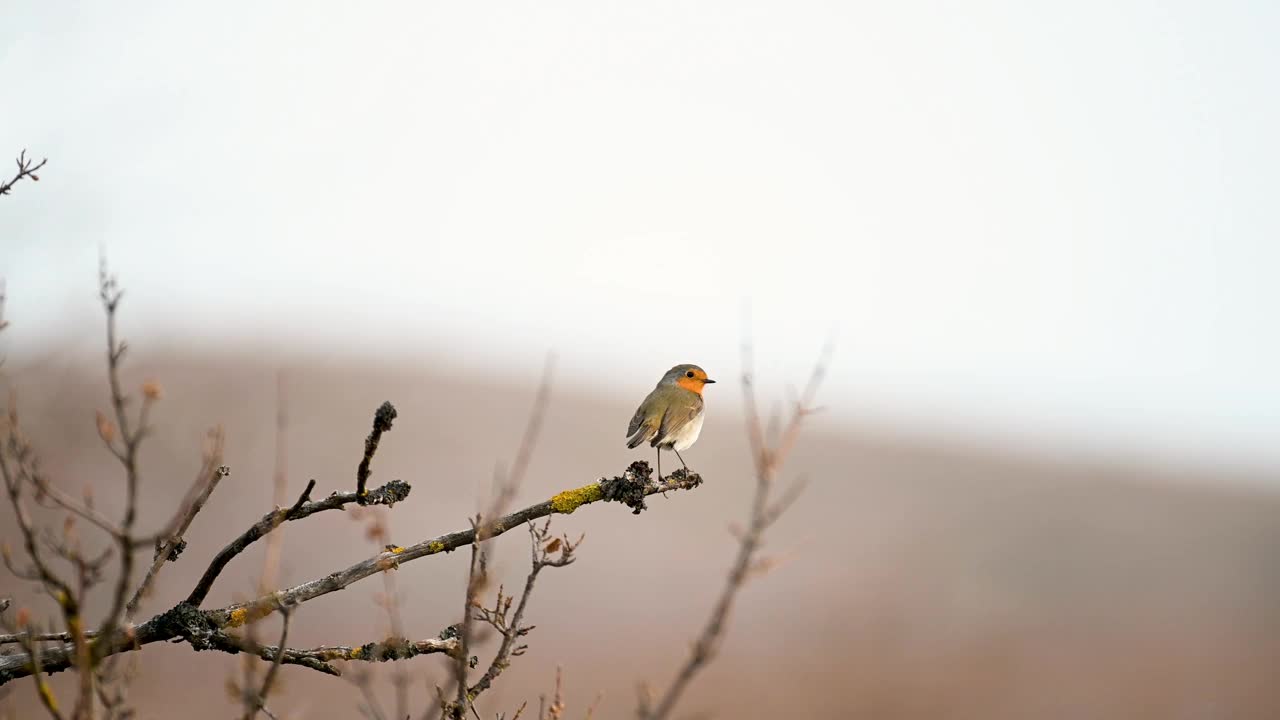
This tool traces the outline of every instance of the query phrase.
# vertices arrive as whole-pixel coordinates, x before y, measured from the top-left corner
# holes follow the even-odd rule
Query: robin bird
[[[689,471],[679,452],[692,446],[699,436],[704,420],[704,404],[702,393],[706,384],[714,383],[702,368],[692,364],[681,364],[669,369],[640,405],[630,422],[627,433],[627,448],[635,448],[647,440],[658,452],[658,481],[662,480],[660,465],[661,450],[668,449],[675,451],[687,473]]]

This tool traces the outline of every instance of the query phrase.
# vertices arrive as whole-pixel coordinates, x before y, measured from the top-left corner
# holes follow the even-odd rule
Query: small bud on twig
[[[101,439],[110,446],[115,437],[116,429],[114,423],[101,411],[97,411],[96,416],[97,431]]]

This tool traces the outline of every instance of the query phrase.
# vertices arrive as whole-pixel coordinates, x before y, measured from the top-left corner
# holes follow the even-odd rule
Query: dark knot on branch
[[[360,504],[367,505],[385,505],[390,506],[407,498],[411,490],[411,486],[403,480],[395,479],[380,487],[365,494]]]
[[[655,485],[662,485],[652,480],[653,472],[647,461],[640,460],[631,463],[621,476],[601,479],[600,484],[602,500],[619,502],[631,508],[635,515],[648,508],[644,498],[653,492]],[[679,468],[664,480],[670,487],[665,489],[690,489],[700,485],[703,479],[697,474]]]
[[[162,637],[178,637],[186,640],[196,651],[219,649],[220,644],[218,640],[222,635],[221,629],[209,614],[185,602],[181,602],[151,621],[155,624],[156,634]]]

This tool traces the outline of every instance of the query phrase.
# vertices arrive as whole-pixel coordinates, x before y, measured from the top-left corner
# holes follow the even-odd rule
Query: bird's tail
[[[627,444],[628,448],[633,449],[637,447],[647,440],[651,430],[650,425],[644,424],[639,428],[635,434],[628,439]]]

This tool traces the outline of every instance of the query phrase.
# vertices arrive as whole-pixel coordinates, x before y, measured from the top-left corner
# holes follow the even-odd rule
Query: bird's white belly
[[[687,423],[676,432],[671,435],[671,446],[677,451],[682,451],[693,445],[699,437],[703,424],[705,412],[700,412],[696,417]]]

